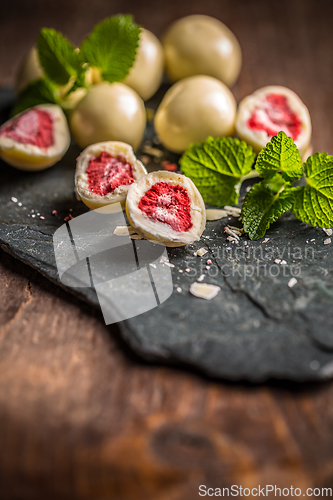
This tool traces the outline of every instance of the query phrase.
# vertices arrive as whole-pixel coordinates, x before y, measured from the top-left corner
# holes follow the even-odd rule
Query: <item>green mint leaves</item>
[[[80,57],[82,61],[96,67],[100,70],[102,78],[109,82],[113,82],[122,81],[127,75],[135,60],[137,50],[139,42],[140,31],[140,27],[132,22],[132,16],[117,15],[113,17],[108,18],[96,25],[91,34],[83,41],[80,51]]]
[[[247,232],[252,240],[258,239],[264,236],[271,224],[280,218],[282,214],[293,208],[294,192],[291,186],[291,182],[298,180],[303,176],[303,169],[300,154],[297,147],[292,138],[289,137],[281,130],[261,151],[258,155],[256,163],[256,169],[259,175],[265,179],[252,187],[245,197],[241,213],[244,226],[244,231]]]
[[[207,140],[201,143],[191,145],[186,151],[180,160],[181,171],[193,181],[198,188],[205,201],[213,205],[221,206],[234,204],[238,203],[239,188],[242,182],[245,178],[253,176],[252,166],[254,161],[255,155],[251,147],[244,142],[228,137],[214,139],[210,136]]]
[[[307,159],[304,165],[304,169],[307,185],[303,187],[298,187],[294,188],[295,203],[294,201],[293,211],[296,217],[304,222],[309,223],[315,226],[330,228],[333,227],[333,157],[325,153],[316,153]]]
[[[248,233],[251,239],[255,240],[263,237],[271,224],[280,218],[282,214],[292,208],[294,198],[292,188],[284,188],[283,184],[278,193],[274,193],[265,182],[261,182],[254,185],[247,194],[244,200],[241,213],[245,232]]]
[[[52,29],[44,28],[40,31],[37,41],[38,58],[43,69],[45,77],[27,86],[19,96],[14,112],[22,111],[36,104],[49,103],[58,103],[66,109],[66,99],[69,94],[82,87],[87,87],[86,74],[89,67],[99,68],[101,74],[101,78],[111,83],[124,80],[134,63],[139,43],[140,27],[134,23],[130,15],[117,15],[106,19],[98,24],[82,43],[81,47],[77,48],[73,45],[60,33]]]
[[[40,104],[51,103],[55,104],[59,104],[55,94],[55,86],[48,80],[44,78],[34,81],[25,88],[19,95],[11,114],[13,116],[24,111],[29,108]]]
[[[65,85],[69,82],[70,78],[77,79],[82,79],[85,72],[80,62],[76,48],[60,33],[52,29],[42,28],[37,40],[37,49],[40,63],[47,78],[56,85]]]
[[[303,167],[298,150],[292,139],[287,137],[284,132],[278,132],[259,154],[256,163],[258,174],[265,179],[252,187],[245,197],[241,212],[245,231],[249,234],[251,239],[258,239],[264,236],[271,223],[275,222],[286,210],[292,210],[297,218],[314,226],[325,227],[333,227],[333,157],[325,153],[317,153],[308,158]],[[301,187],[292,187],[292,182],[300,179],[304,173],[307,184]]]
[[[255,156],[251,147],[244,142],[233,138],[209,138],[204,142],[190,145],[180,160],[181,171],[193,181],[202,195],[205,202],[217,206],[237,204],[240,186],[244,180],[259,175],[263,179],[251,188],[245,196],[241,211],[244,230],[252,240],[264,237],[266,230],[286,212],[291,209],[299,220],[316,226],[329,228],[333,226],[333,157],[324,152],[311,155],[303,166],[300,155],[294,140],[281,131],[262,149],[258,156],[253,171],[253,165]],[[293,182],[298,180],[305,174],[306,186],[293,187]]]
[[[292,138],[288,137],[282,130],[276,136],[272,137],[271,141],[264,147],[258,155],[256,165],[256,169],[260,177],[267,177],[276,174],[279,170],[286,182],[290,182],[295,181],[301,178],[303,174],[303,171],[300,154]]]

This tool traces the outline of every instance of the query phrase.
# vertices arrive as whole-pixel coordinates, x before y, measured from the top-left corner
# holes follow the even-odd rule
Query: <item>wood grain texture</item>
[[[8,500],[191,500],[197,498],[199,484],[221,488],[241,483],[245,488],[272,483],[282,487],[333,487],[333,384],[297,385],[278,383],[255,386],[212,381],[190,371],[143,363],[121,341],[116,327],[106,327],[100,314],[80,303],[4,252],[0,252],[0,498]],[[265,0],[220,1],[146,2],[87,0],[32,1],[16,0],[3,5],[0,23],[0,86],[11,86],[21,58],[35,38],[37,30],[44,25],[60,29],[75,42],[79,41],[99,19],[116,12],[133,12],[137,21],[160,35],[172,19],[191,13],[204,13],[220,18],[236,33],[243,48],[244,64],[240,79],[234,89],[237,100],[265,84],[281,84],[293,88],[309,106],[314,126],[313,142],[315,150],[333,152],[333,93],[333,58],[332,1],[296,0],[273,2]]]

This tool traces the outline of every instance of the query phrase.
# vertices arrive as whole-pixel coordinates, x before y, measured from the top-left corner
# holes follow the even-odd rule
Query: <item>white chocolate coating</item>
[[[70,141],[70,134],[66,118],[62,110],[58,105],[50,104],[44,104],[33,107],[47,112],[52,116],[53,122],[53,130],[54,144],[47,148],[40,148],[36,145],[20,143],[8,137],[0,136],[0,157],[9,164],[21,170],[33,171],[38,170],[42,170],[53,165],[63,157],[69,147]],[[13,119],[10,119],[1,126],[5,128]],[[24,112],[14,117],[21,116]]]
[[[112,192],[102,196],[92,192],[89,188],[87,169],[91,160],[99,156],[103,152],[109,153],[113,157],[121,156],[132,166],[133,176],[135,180],[137,180],[148,173],[143,164],[138,160],[134,154],[132,147],[128,144],[121,142],[110,141],[93,144],[89,146],[81,153],[77,159],[75,178],[76,191],[82,200],[89,208],[94,209],[100,208],[115,203],[121,203],[123,206],[129,189],[131,185],[121,185]]]
[[[177,153],[181,153],[192,143],[204,141],[208,136],[219,137],[232,135],[234,131],[234,125],[236,114],[236,101],[230,90],[221,82],[214,78],[206,76],[194,76],[182,80],[173,85],[166,93],[155,115],[155,127],[163,145],[170,150]]]
[[[74,137],[79,146],[83,148],[91,144],[107,141],[120,141],[130,144],[135,150],[139,146],[142,140],[146,124],[146,114],[144,104],[141,98],[137,95],[135,91],[121,83],[111,83],[103,82],[90,88],[87,94],[78,104],[72,112],[70,116],[70,127]]]
[[[312,128],[310,115],[308,109],[296,93],[289,89],[283,86],[267,86],[257,90],[252,94],[246,97],[240,102],[237,113],[236,122],[236,132],[239,138],[245,141],[252,146],[257,153],[270,141],[271,137],[265,130],[257,130],[251,129],[248,125],[248,121],[251,117],[255,109],[259,107],[267,95],[272,94],[282,95],[286,97],[290,108],[297,115],[301,122],[301,131],[295,142],[299,150],[302,157],[304,156],[309,147],[311,139]]]
[[[158,89],[162,82],[164,67],[164,53],[162,45],[155,35],[148,30],[142,29],[140,36],[140,41],[135,62],[128,75],[123,82],[137,92],[143,100],[149,99]]]
[[[162,42],[165,50],[166,67],[170,80],[174,81],[194,75],[203,74],[217,78],[230,87],[234,84],[238,77],[240,72],[242,61],[241,49],[238,41],[235,36],[226,25],[214,18],[203,15],[191,15],[180,19],[173,23],[164,35]]]
[[[42,78],[45,75],[39,61],[38,56],[37,50],[34,45],[26,55],[22,62],[17,75],[15,87],[17,94],[18,94],[30,83],[35,80]]]
[[[181,246],[192,243],[199,240],[205,228],[206,220],[206,216],[205,205],[201,195],[192,181],[184,175],[171,172],[161,171],[157,171],[140,178],[137,182],[131,185],[126,200],[126,213],[131,225],[142,233],[148,239],[162,243],[169,247]],[[179,185],[187,191],[190,199],[190,209],[192,226],[187,232],[178,232],[174,230],[167,224],[157,221],[150,220],[138,207],[140,200],[149,189],[155,184],[160,182],[166,182],[173,185]]]

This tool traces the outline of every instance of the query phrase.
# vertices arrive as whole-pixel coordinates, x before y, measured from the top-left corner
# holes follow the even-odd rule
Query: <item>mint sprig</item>
[[[130,15],[118,15],[106,19],[98,24],[82,43],[81,50],[77,48],[72,44],[59,32],[53,29],[43,28],[40,32],[36,44],[40,63],[44,72],[45,77],[27,86],[20,95],[13,111],[15,114],[37,104],[50,103],[58,103],[65,111],[68,107],[67,96],[79,88],[89,86],[86,80],[86,73],[90,67],[98,68],[101,74],[101,78],[111,83],[124,80],[134,63],[139,42],[140,32],[140,27],[134,23]]]
[[[44,78],[33,81],[19,94],[14,107],[11,114],[13,116],[26,110],[27,109],[40,104],[51,103],[56,104],[60,104],[56,96],[55,91],[56,87],[48,80]]]
[[[304,222],[312,224],[314,226],[324,227],[328,228],[333,227],[333,156],[323,153],[316,153],[308,158],[304,166],[304,170],[307,182],[306,186],[298,187],[294,188],[295,204],[294,202],[293,211],[296,217]]]
[[[84,85],[84,78],[85,70],[83,67],[79,58],[77,49],[60,33],[53,29],[43,28],[41,30],[37,40],[37,49],[40,62],[46,76],[50,81],[57,85],[66,85],[70,79],[79,80],[80,84]]]
[[[258,155],[256,165],[256,169],[260,177],[266,177],[275,175],[279,170],[286,182],[290,182],[295,181],[301,178],[303,174],[303,170],[302,166],[301,157],[297,147],[292,138],[287,136],[284,131],[280,131],[277,135],[272,137],[271,141],[262,149]]]
[[[99,69],[103,79],[111,83],[121,81],[126,77],[135,60],[137,50],[139,43],[140,27],[134,23],[131,15],[117,15],[106,19],[96,25],[92,32],[83,42],[80,48],[80,57],[81,61]]]
[[[221,206],[234,204],[238,204],[238,198],[240,185],[246,178],[253,177],[256,173],[252,168],[255,156],[251,146],[247,145],[244,141],[228,137],[220,138],[215,138],[209,137],[206,141],[196,144],[192,144],[183,155],[180,160],[181,171],[192,180],[199,190],[205,201],[213,205]]]
[[[241,212],[242,219],[245,233],[248,233],[251,239],[255,240],[263,237],[271,224],[279,219],[281,215],[292,208],[294,199],[294,194],[291,188],[283,185],[276,194],[270,189],[270,185],[263,181],[254,185],[245,197]]]

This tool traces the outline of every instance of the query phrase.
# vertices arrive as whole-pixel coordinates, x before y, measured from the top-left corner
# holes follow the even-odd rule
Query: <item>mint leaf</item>
[[[207,140],[201,143],[190,145],[180,160],[181,171],[193,181],[198,188],[203,197],[204,201],[214,205],[221,206],[235,204],[238,202],[239,187],[246,176],[252,176],[253,172],[252,167],[254,161],[255,155],[251,147],[244,142],[233,138],[219,138],[215,139],[210,136]]]
[[[288,137],[282,130],[277,135],[273,136],[269,143],[262,149],[258,155],[256,165],[256,169],[260,176],[261,177],[271,176],[280,171],[281,171],[283,177],[287,182],[291,182],[300,179],[303,174],[302,164],[300,154],[297,147],[292,138]]]
[[[17,99],[14,107],[12,111],[12,116],[22,112],[31,107],[41,104],[49,103],[58,104],[58,102],[55,96],[55,86],[45,78],[43,78],[34,81],[27,86],[19,95]]]
[[[294,197],[293,191],[291,187],[281,188],[281,192],[274,194],[263,181],[254,185],[246,195],[243,203],[241,213],[244,231],[249,234],[251,240],[256,240],[263,237],[272,223],[279,219],[282,214],[292,208]]]
[[[132,16],[128,15],[118,15],[106,19],[96,25],[92,32],[83,42],[80,49],[80,57],[81,61],[87,63],[100,69],[102,77],[105,81],[113,82],[122,81],[127,75],[135,60],[137,50],[139,43],[140,27],[132,21]]]
[[[282,190],[281,189],[282,187],[286,185],[286,183],[283,178],[282,175],[278,173],[272,177],[268,177],[263,180],[262,183],[273,193],[277,193]],[[290,182],[289,186],[293,186]]]
[[[309,157],[304,165],[304,169],[306,177],[307,185],[303,187],[298,187],[294,188],[295,200],[293,211],[296,217],[304,222],[312,224],[313,226],[326,227],[328,228],[333,227],[333,157],[325,153],[316,153]]]
[[[67,84],[71,77],[78,78],[82,82],[84,78],[85,70],[82,66],[76,48],[60,33],[52,29],[42,28],[37,40],[37,47],[39,59],[46,76],[54,83],[58,85],[63,85]]]

